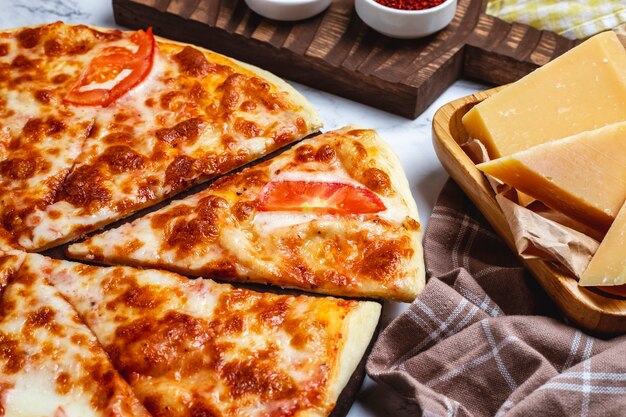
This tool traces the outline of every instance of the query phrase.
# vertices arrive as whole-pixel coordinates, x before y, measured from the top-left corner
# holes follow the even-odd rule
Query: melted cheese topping
[[[34,417],[47,416],[51,417],[142,416],[149,417],[147,412],[132,393],[129,387],[112,367],[104,351],[73,309],[55,289],[44,281],[43,274],[49,264],[48,259],[35,255],[28,255],[20,268],[14,270],[11,284],[5,289],[2,301],[3,315],[0,321],[0,376],[2,389],[0,397],[0,408],[5,416]]]
[[[5,135],[0,147],[0,223],[17,236],[27,231],[23,221],[36,208],[52,203],[79,152],[93,122],[90,112],[83,109],[68,109],[61,104],[62,98],[89,58],[88,53],[96,39],[92,31],[77,27],[71,29],[60,24],[53,24],[42,28],[0,33],[0,120]]]
[[[227,416],[242,415],[253,416],[327,416],[343,386],[336,387],[342,365],[339,361],[346,347],[347,325],[356,312],[366,307],[372,314],[367,329],[360,329],[370,338],[380,309],[376,304],[327,298],[279,295],[240,289],[206,280],[192,280],[170,273],[153,270],[138,270],[126,267],[100,268],[58,261],[53,265],[50,280],[75,307],[106,349],[115,366],[129,382],[148,410],[155,415],[181,416],[198,415]],[[351,346],[361,354],[368,343]]]
[[[115,31],[99,32],[84,26],[72,26],[56,23],[18,31],[0,33],[0,195],[0,223],[19,239],[20,244],[31,250],[42,249],[66,241],[159,201],[194,184],[233,169],[319,129],[319,119],[294,89],[272,76],[219,55],[180,44],[158,41],[151,72],[142,82],[106,108],[65,104],[62,99],[91,61],[106,48],[118,47],[137,50],[130,33]],[[122,70],[115,80],[82,86],[81,91],[107,88],[128,75],[128,70]]]
[[[308,139],[272,159],[236,174],[222,178],[202,192],[179,201],[133,222],[92,237],[84,242],[69,247],[69,255],[81,259],[157,267],[189,274],[299,288],[334,295],[382,297],[411,301],[423,286],[423,266],[421,259],[421,231],[413,201],[401,187],[404,178],[393,175],[389,165],[395,164],[382,155],[379,141],[373,132],[347,128]],[[375,214],[337,215],[295,211],[289,212],[264,212],[256,210],[259,196],[268,181],[303,181],[340,182],[369,187],[384,202],[386,210]]]

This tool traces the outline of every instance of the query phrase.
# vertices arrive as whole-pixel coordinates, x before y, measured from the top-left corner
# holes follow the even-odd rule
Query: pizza
[[[0,270],[4,283],[9,276],[11,281],[4,290],[0,307],[0,416],[39,417],[99,417],[149,417],[150,415],[125,381],[113,367],[107,355],[95,337],[60,293],[43,278],[41,264],[46,259],[40,256],[14,253],[0,258]]]
[[[195,184],[218,176],[318,130],[321,124],[316,113],[293,88],[269,73],[203,49],[158,38],[149,30],[129,32],[58,23],[0,32],[0,224],[12,234],[21,246],[30,251],[39,251],[71,240],[175,194]]]
[[[372,130],[347,127],[304,140],[278,156],[234,174],[223,177],[202,191],[180,200],[136,220],[69,246],[68,255],[73,258],[99,262],[163,268],[190,275],[268,284],[342,296],[379,297],[411,302],[424,286],[424,271],[421,242],[422,235],[416,206],[396,156]]]
[[[322,125],[314,109],[288,84],[265,71],[198,47],[157,38],[150,29],[130,32],[57,23],[0,32],[0,415],[32,417],[134,416],[177,417],[291,417],[328,416],[364,354],[380,320],[381,304],[353,298],[372,297],[411,301],[424,286],[421,232],[416,205],[396,156],[373,131],[351,126],[313,137]],[[96,235],[101,228],[212,179],[202,190],[119,227]],[[70,246],[66,253],[91,265],[34,254],[90,235],[88,239]],[[305,290],[294,292],[245,288],[241,281]],[[94,267],[93,262],[124,265]],[[253,166],[226,174],[254,161]],[[176,273],[205,278],[194,280]]]
[[[0,324],[0,387],[0,405],[7,415],[64,417],[96,415],[118,416],[147,415],[113,367],[123,376],[145,408],[153,417],[224,416],[327,416],[363,355],[376,328],[381,308],[379,303],[325,297],[282,295],[241,289],[207,280],[194,280],[169,272],[121,267],[97,267],[53,259],[36,254],[24,254],[23,262],[14,275],[4,294]],[[36,392],[43,401],[31,401]]]

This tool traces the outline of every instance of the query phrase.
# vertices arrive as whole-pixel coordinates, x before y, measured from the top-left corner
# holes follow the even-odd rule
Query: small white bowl
[[[388,7],[380,4],[373,0],[355,0],[355,5],[356,11],[360,18],[369,26],[373,29],[385,35],[396,38],[409,39],[424,37],[434,33],[446,27],[452,20],[456,12],[457,0],[446,0],[442,4],[428,9],[420,10],[402,10]]]
[[[245,0],[246,3],[252,10],[260,15],[270,19],[285,21],[293,21],[305,19],[316,15],[323,11],[331,4],[331,0]]]

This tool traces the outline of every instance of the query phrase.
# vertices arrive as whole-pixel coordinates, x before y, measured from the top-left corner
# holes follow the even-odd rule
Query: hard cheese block
[[[620,285],[626,283],[626,204],[623,205],[615,221],[611,227],[581,278],[579,284],[583,286],[601,286]]]
[[[530,149],[477,165],[479,169],[533,197],[552,208],[603,231],[607,231],[615,218],[626,197],[626,121],[536,146]]]
[[[595,36],[472,108],[463,118],[463,123],[470,136],[480,140],[486,147],[492,159],[524,150],[536,145],[620,121],[626,120],[626,52],[614,32],[605,32]]]

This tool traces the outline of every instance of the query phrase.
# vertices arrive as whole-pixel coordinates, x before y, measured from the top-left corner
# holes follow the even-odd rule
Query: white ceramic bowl
[[[267,18],[276,20],[287,21],[294,21],[308,18],[318,14],[327,8],[330,4],[332,0],[245,0],[246,4],[255,12]]]
[[[355,0],[355,6],[357,13],[362,20],[373,29],[385,35],[396,38],[408,39],[424,37],[434,33],[446,27],[452,20],[456,12],[457,0],[448,0],[437,6],[428,9],[420,10],[404,10],[396,9],[384,6],[372,0]]]

